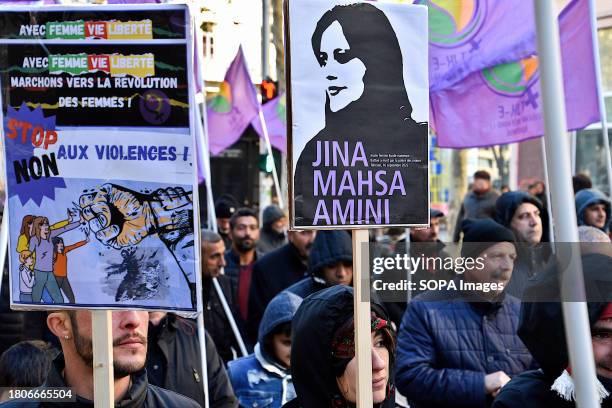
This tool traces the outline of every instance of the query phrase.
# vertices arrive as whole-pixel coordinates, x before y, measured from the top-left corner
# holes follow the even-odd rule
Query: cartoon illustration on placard
[[[165,287],[172,269],[179,271],[195,303],[195,280],[193,264],[193,210],[191,192],[187,192],[181,187],[168,187],[138,192],[126,187],[114,184],[103,184],[84,191],[78,198],[78,206],[67,211],[69,218],[50,226],[48,217],[30,214],[23,217],[18,243],[20,282],[20,298],[22,302],[66,304],[76,304],[80,296],[71,283],[72,276],[88,272],[73,270],[68,259],[74,251],[89,244],[91,233],[104,250],[100,254],[105,261],[103,282],[112,290],[116,301],[151,299]],[[148,237],[160,240],[172,256],[175,268],[167,268],[168,260],[163,258],[160,250],[150,243],[140,249],[141,242]],[[67,246],[62,235],[80,227],[85,237]],[[117,276],[122,276],[121,283],[116,282]],[[49,295],[48,300],[42,295],[46,291]]]

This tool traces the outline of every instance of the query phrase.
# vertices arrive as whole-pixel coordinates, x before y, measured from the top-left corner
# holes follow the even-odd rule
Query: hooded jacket
[[[120,401],[113,404],[117,408],[163,408],[170,407],[193,408],[200,408],[199,404],[193,400],[180,394],[149,384],[147,378],[146,369],[131,375],[131,386],[127,392]],[[76,395],[76,401],[70,402],[11,401],[0,404],[4,408],[94,408],[94,402],[80,397]],[[61,352],[54,361],[45,383],[41,388],[51,388],[68,387],[61,374],[65,366],[64,356]]]
[[[521,299],[528,280],[542,269],[550,255],[550,248],[546,245],[536,245],[532,246],[525,243],[520,243],[516,245],[517,251],[517,259],[514,266],[512,277],[506,288],[506,292]],[[533,196],[525,192],[517,191],[503,193],[496,202],[495,211],[495,221],[507,228],[511,229],[511,223],[517,209],[524,203],[530,203],[537,207],[540,212],[542,224],[542,235],[541,242],[549,242],[549,222],[546,209],[540,200]]]
[[[611,215],[611,203],[610,199],[597,189],[590,188],[581,190],[575,195],[575,202],[578,226],[587,225],[584,218],[584,212],[588,206],[601,203],[605,205],[606,217],[606,223],[602,229],[603,231],[607,233],[610,225]]]
[[[261,254],[264,255],[282,246],[287,243],[287,237],[286,233],[278,233],[271,228],[272,224],[285,216],[284,212],[276,205],[272,204],[265,208],[262,215],[262,227],[260,232],[260,236],[257,247]]]
[[[332,265],[341,262],[352,262],[353,258],[352,253],[352,244],[350,235],[344,231],[336,230],[330,231],[318,231],[310,253],[308,265],[308,271],[310,276],[294,284],[285,290],[304,298],[328,286],[323,277],[322,271],[323,267]]]
[[[336,331],[353,316],[353,288],[341,285],[337,285],[312,295],[303,301],[293,320],[292,327],[292,348],[291,365],[297,398],[288,404],[286,408],[292,407],[311,408],[329,408],[334,398],[341,398],[332,362],[331,344]],[[376,406],[382,408],[390,408],[395,406],[395,395],[391,390],[386,400]],[[387,319],[386,314],[380,305],[373,302],[371,307],[380,317]],[[388,367],[390,383],[393,374],[392,367]],[[393,360],[391,355],[394,351],[390,350],[390,360]],[[388,389],[393,389],[391,382]]]
[[[246,407],[261,407],[278,408],[296,397],[292,381],[291,371],[280,364],[271,351],[265,349],[266,338],[281,324],[291,321],[302,301],[300,297],[288,292],[282,292],[271,301],[265,311],[259,329],[258,342],[255,347],[255,353],[245,357],[229,362],[228,371],[230,379],[241,406]]]
[[[246,326],[249,340],[252,344],[256,344],[260,322],[266,307],[271,300],[280,292],[307,276],[307,263],[300,256],[297,248],[290,242],[285,245],[265,255],[254,264],[249,295],[248,316]]]
[[[531,281],[525,292],[529,297],[534,293],[539,294],[540,302],[528,302],[522,304],[521,317],[518,333],[542,369],[523,373],[504,386],[492,407],[549,408],[575,407],[574,402],[561,399],[550,387],[568,365],[568,358],[563,319],[563,314],[559,296],[558,264],[552,264],[543,272]],[[582,256],[582,262],[587,300],[587,307],[590,325],[595,323],[603,310],[612,298],[612,258],[601,254],[590,254]],[[608,392],[612,393],[612,380],[599,379]],[[612,407],[612,396],[602,401],[602,407]],[[571,302],[585,299],[569,298]]]

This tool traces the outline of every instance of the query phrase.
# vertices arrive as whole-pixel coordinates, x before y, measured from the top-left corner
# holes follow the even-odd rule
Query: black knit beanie
[[[461,225],[464,236],[461,252],[461,257],[476,257],[490,247],[500,242],[515,242],[515,237],[512,231],[489,218],[485,219],[467,219],[463,221]]]

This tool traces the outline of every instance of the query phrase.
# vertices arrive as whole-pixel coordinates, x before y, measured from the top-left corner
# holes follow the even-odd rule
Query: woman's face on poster
[[[329,100],[330,110],[333,112],[337,112],[360,98],[364,91],[364,83],[363,79],[366,72],[366,67],[362,61],[353,55],[349,44],[343,32],[342,27],[338,21],[334,21],[322,34],[321,40],[319,60],[322,61],[321,65],[325,79],[326,87],[326,92]]]

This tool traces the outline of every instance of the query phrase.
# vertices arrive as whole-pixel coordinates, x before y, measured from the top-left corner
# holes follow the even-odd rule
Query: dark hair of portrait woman
[[[396,35],[389,21],[383,12],[372,4],[361,3],[352,5],[336,6],[324,14],[317,24],[311,40],[313,52],[320,66],[324,65],[320,52],[321,41],[324,31],[336,21],[341,25],[343,33],[350,46],[350,55],[343,58],[348,62],[352,57],[360,59],[367,69],[363,79],[365,87],[363,94],[359,100],[353,102],[343,109],[334,113],[330,110],[329,99],[326,95],[326,128],[341,126],[345,128],[356,120],[400,120],[407,126],[415,125],[412,115],[412,108],[404,85],[402,52]],[[367,114],[364,118],[360,113]]]

